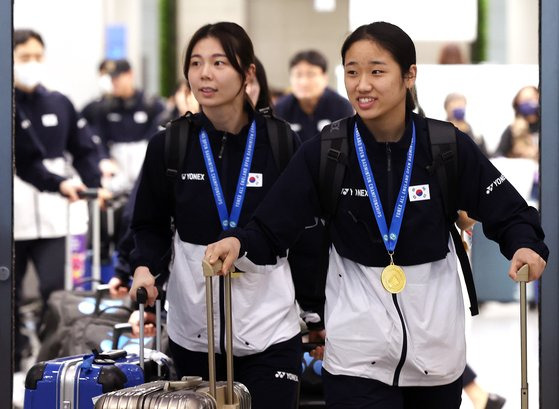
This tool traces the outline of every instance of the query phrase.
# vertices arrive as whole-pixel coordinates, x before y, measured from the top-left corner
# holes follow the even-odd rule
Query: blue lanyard
[[[230,216],[228,213],[218,174],[216,168],[211,148],[206,131],[202,129],[199,135],[200,142],[214,198],[223,230],[237,226],[246,190],[246,186],[255,147],[256,131],[256,125],[254,120],[250,127],[242,163]]]
[[[367,190],[373,212],[387,251],[392,254],[396,246],[406,204],[410,182],[415,149],[416,136],[415,131],[415,126],[412,120],[412,136],[410,146],[408,150],[404,173],[397,201],[395,205],[391,222],[390,229],[387,228],[386,220],[372,171],[364,144],[358,130],[357,124],[355,124],[354,131],[354,141],[361,171]]]

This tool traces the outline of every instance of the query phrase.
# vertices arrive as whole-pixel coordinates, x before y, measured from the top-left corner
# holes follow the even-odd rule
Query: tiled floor
[[[518,303],[495,303],[491,302],[483,305],[479,316],[472,318],[468,326],[468,361],[478,375],[477,382],[485,389],[499,394],[508,400],[504,407],[513,409],[520,408],[520,339],[519,308]],[[536,311],[530,311],[528,315],[528,361],[529,405],[531,409],[539,408],[538,395],[538,317]],[[25,375],[19,372],[14,378],[14,408],[23,408],[23,386]],[[462,409],[473,409],[466,395],[463,395]]]

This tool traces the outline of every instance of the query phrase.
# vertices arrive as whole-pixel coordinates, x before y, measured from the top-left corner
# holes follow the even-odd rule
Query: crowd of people
[[[549,255],[537,214],[491,163],[485,140],[466,120],[466,97],[452,92],[444,102],[448,120],[455,128],[458,191],[451,220],[445,214],[441,188],[428,165],[436,162],[429,148],[428,118],[415,113],[419,107],[415,93],[416,55],[412,39],[399,27],[381,21],[360,27],[348,36],[340,49],[348,100],[329,88],[328,63],[318,49],[301,50],[288,63],[290,88],[278,99],[272,98],[265,71],[245,30],[235,23],[224,22],[202,26],[188,42],[183,62],[183,78],[167,101],[137,89],[133,69],[127,60],[103,60],[98,68],[101,95],[78,112],[67,97],[41,85],[45,44],[39,33],[28,29],[14,31],[14,77],[16,104],[14,215],[16,306],[21,304],[21,284],[31,260],[40,278],[41,297],[44,303],[54,290],[64,288],[64,274],[67,201],[78,201],[79,190],[98,187],[100,200],[126,197],[115,240],[120,263],[110,284],[113,296],[134,295],[138,287],[146,287],[150,306],[157,296],[156,277],[166,277],[167,331],[177,374],[208,376],[206,320],[202,260],[223,261],[223,273],[233,265],[245,273],[233,282],[233,309],[235,378],[250,389],[253,408],[296,408],[302,352],[301,319],[310,332],[310,339],[326,342],[321,350],[326,403],[328,408],[460,408],[462,387],[475,387],[475,375],[465,362],[464,312],[455,248],[449,235],[459,213],[483,224],[487,236],[500,243],[503,254],[511,260],[510,277],[524,264],[530,265],[530,280],[539,279]],[[515,119],[505,130],[495,155],[538,160],[539,100],[537,87],[520,89],[513,102]],[[324,135],[342,130],[348,147],[325,152],[345,168],[333,213],[328,214],[321,183]],[[175,178],[169,177],[165,123],[187,121],[189,132],[183,158]],[[475,408],[502,408],[504,399],[478,389],[473,401]],[[224,335],[220,329],[215,333],[218,378],[225,378]],[[223,277],[216,277],[215,284],[216,322],[222,322]],[[27,345],[16,320],[16,370]],[[423,197],[407,196],[421,187]],[[281,141],[270,130],[279,129]]]

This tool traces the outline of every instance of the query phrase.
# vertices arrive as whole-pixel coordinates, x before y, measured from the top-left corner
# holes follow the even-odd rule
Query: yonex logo
[[[342,188],[341,191],[341,195],[346,196],[368,197],[368,193],[366,189],[348,188]]]
[[[504,175],[500,175],[500,177],[493,181],[486,189],[486,195],[488,195],[493,191],[494,187],[496,187],[502,184],[506,179]]]
[[[184,180],[197,180],[201,181],[205,180],[205,174],[199,173],[184,173],[182,174],[181,175],[181,179]]]
[[[294,374],[281,371],[277,371],[275,375],[276,378],[291,380],[291,381],[298,382],[299,380],[298,376]]]

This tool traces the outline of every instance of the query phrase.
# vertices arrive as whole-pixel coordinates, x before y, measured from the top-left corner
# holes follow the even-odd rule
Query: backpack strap
[[[268,136],[274,160],[281,173],[284,170],[294,153],[294,146],[293,135],[290,127],[288,123],[274,116],[270,107],[266,107],[258,110],[265,118]]]
[[[319,193],[324,215],[327,221],[334,215],[348,162],[347,163],[349,148],[348,135],[347,130],[349,118],[344,118],[328,125],[321,131],[321,146],[319,176]]]
[[[445,215],[448,222],[451,236],[453,240],[457,255],[460,262],[469,298],[471,315],[474,316],[479,314],[477,296],[471,266],[465,249],[459,234],[454,225],[457,218],[457,205],[458,173],[456,133],[453,125],[447,122],[426,118],[427,122],[433,160],[432,167],[436,173],[439,186],[441,190],[442,198],[445,211]]]
[[[186,153],[191,122],[192,113],[188,111],[185,115],[167,123],[165,131],[165,161],[166,175],[170,178],[176,178],[182,167]]]
[[[426,118],[427,121],[433,159],[433,164],[442,193],[443,203],[445,210],[445,214],[448,220],[454,222],[457,217],[457,182],[458,174],[457,153],[455,129],[452,123]]]

